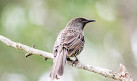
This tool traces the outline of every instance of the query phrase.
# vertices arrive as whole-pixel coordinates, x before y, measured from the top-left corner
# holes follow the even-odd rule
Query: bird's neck
[[[83,31],[83,29],[81,27],[77,26],[78,27],[72,26],[66,26],[65,29],[70,30],[79,31]]]

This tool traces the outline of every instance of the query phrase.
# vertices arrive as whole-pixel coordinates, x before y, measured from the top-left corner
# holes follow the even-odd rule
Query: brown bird
[[[53,53],[54,55],[53,64],[52,69],[50,75],[51,81],[55,80],[53,79],[58,79],[63,75],[65,63],[66,63],[66,59],[70,57],[75,56],[77,62],[78,60],[76,56],[83,50],[85,40],[84,42],[84,34],[83,30],[85,25],[90,22],[94,22],[96,20],[88,20],[84,18],[72,18],[74,19],[70,20],[66,26],[59,34],[54,45]]]

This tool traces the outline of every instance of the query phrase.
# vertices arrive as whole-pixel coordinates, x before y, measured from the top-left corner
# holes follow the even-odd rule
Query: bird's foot
[[[72,66],[73,66],[79,62],[78,58],[75,56],[76,60],[75,58],[75,61],[73,61]]]
[[[77,58],[76,60],[72,62],[72,66],[75,66],[75,64],[79,64],[77,63],[79,62]]]
[[[72,62],[72,66],[76,66],[74,65],[77,64],[79,62],[77,58],[74,60],[73,60],[69,58],[67,58],[67,61],[71,61]]]

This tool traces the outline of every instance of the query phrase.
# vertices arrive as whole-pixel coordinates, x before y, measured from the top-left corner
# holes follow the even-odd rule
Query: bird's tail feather
[[[54,59],[54,61],[50,75],[51,81],[55,80],[53,79],[58,79],[63,75],[64,71],[64,67],[66,62],[67,51],[64,47],[57,55]]]

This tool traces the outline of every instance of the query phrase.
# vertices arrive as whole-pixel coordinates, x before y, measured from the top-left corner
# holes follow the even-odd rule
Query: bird
[[[69,57],[74,57],[77,59],[74,61],[78,61],[78,58],[76,56],[80,54],[83,49],[85,41],[84,38],[84,31],[83,31],[86,24],[90,22],[94,22],[96,21],[92,19],[88,19],[90,20],[80,17],[75,17],[77,18],[72,18],[67,24],[65,28],[61,31],[57,37],[57,38],[54,45],[53,52],[54,56],[53,61],[53,65],[50,73],[50,77],[51,81],[54,81],[54,79],[59,79],[63,76],[65,64],[66,64],[66,60],[69,59],[71,58]]]

